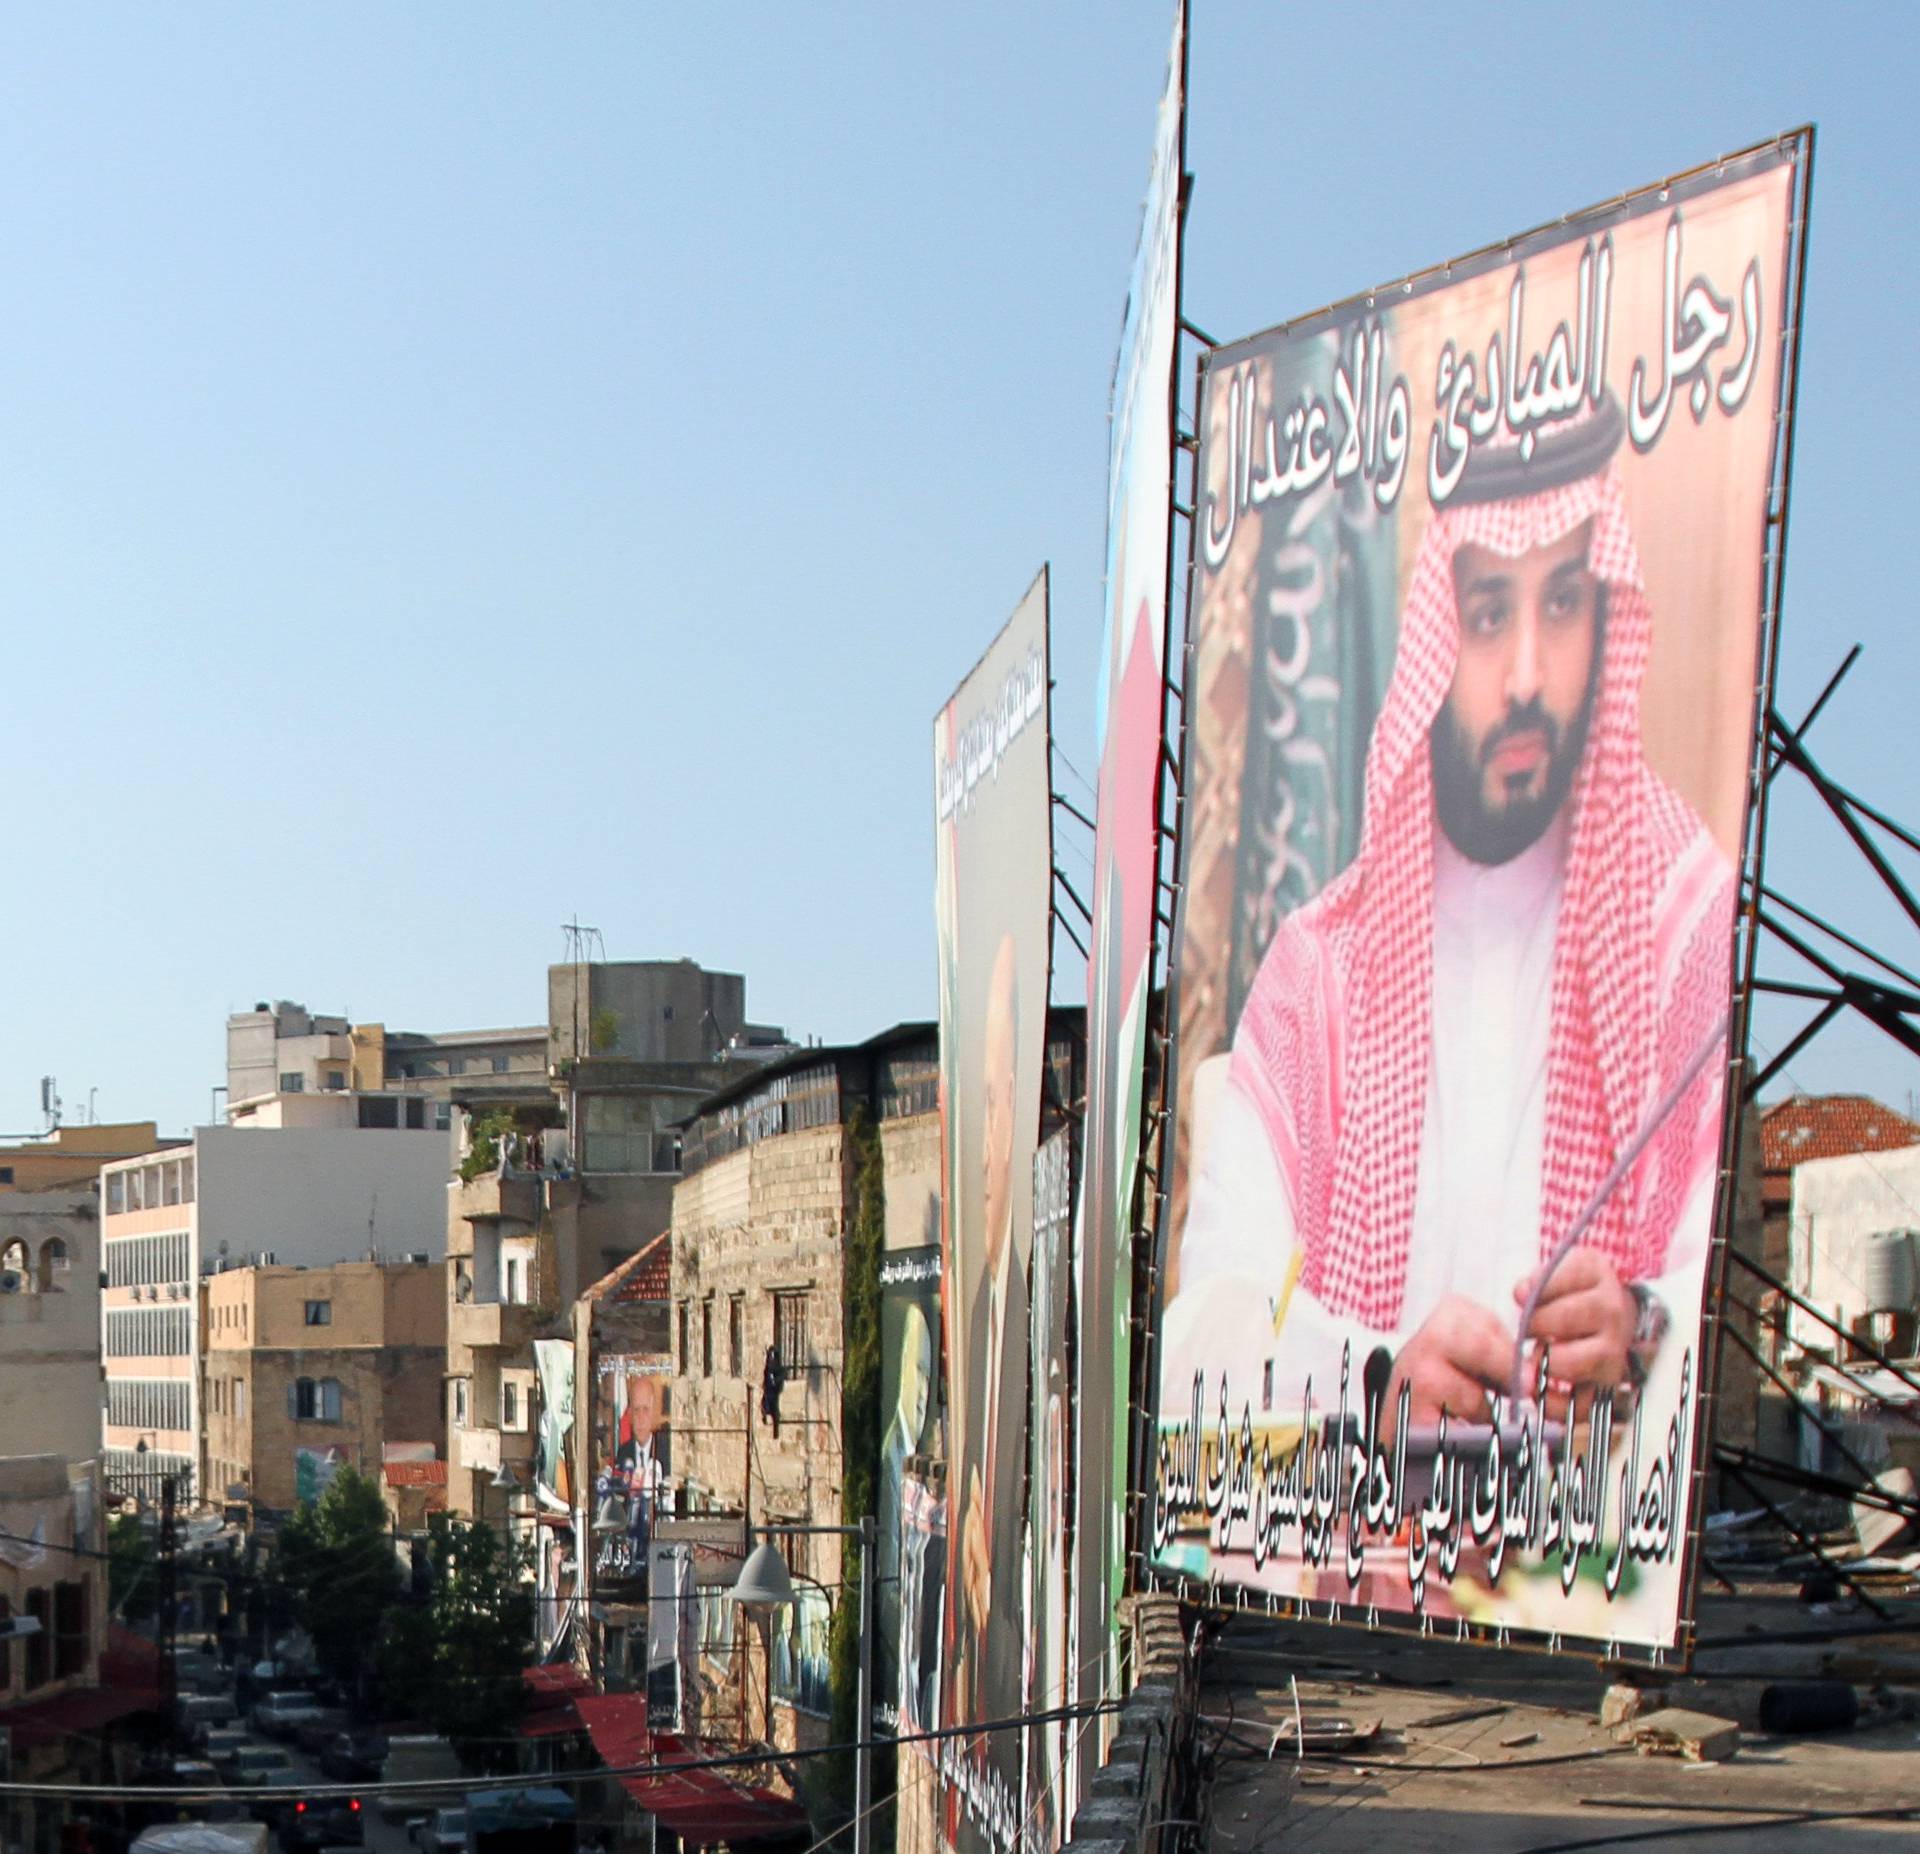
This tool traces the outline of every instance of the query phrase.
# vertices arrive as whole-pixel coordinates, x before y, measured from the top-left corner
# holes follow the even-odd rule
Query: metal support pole
[[[873,1515],[861,1515],[858,1528],[861,1563],[857,1716],[859,1737],[856,1758],[855,1791],[854,1854],[871,1854],[872,1766],[874,1724],[872,1682],[875,1565],[877,1526]]]

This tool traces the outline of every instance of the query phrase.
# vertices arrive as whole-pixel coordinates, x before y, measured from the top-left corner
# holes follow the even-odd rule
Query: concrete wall
[[[690,960],[555,965],[549,968],[549,1060],[555,1063],[591,1054],[633,1061],[703,1062],[712,1060],[745,1025],[745,979],[741,974],[710,972]],[[596,1013],[614,1032],[614,1041],[594,1046],[592,1032]]]
[[[365,1255],[370,1246],[394,1258],[421,1251],[439,1260],[445,1253],[445,1194],[451,1148],[448,1133],[347,1129],[209,1127],[198,1129],[198,1232],[202,1259],[215,1255],[222,1240],[234,1260],[269,1251],[279,1263],[325,1264]]]
[[[47,1140],[0,1147],[0,1194],[86,1186],[96,1181],[103,1163],[153,1152],[159,1143],[156,1122],[144,1122],[61,1127]]]
[[[0,1252],[22,1244],[29,1264],[24,1289],[0,1298],[0,1456],[50,1453],[75,1462],[97,1455],[100,1449],[102,1380],[99,1272],[101,1268],[97,1193],[87,1190],[16,1193],[0,1197]],[[65,1245],[66,1266],[53,1266],[49,1243]]]

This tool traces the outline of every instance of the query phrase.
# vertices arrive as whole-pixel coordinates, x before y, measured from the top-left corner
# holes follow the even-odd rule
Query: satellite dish
[[[24,1285],[24,1277],[19,1271],[12,1269],[0,1270],[0,1293],[9,1294],[19,1293]]]

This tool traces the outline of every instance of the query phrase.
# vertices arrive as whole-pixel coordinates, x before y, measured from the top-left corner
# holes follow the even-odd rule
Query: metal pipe
[[[854,1854],[871,1854],[872,1769],[874,1717],[872,1696],[875,1562],[877,1527],[873,1515],[862,1515],[858,1527],[861,1564],[857,1714],[859,1739],[856,1757]]]

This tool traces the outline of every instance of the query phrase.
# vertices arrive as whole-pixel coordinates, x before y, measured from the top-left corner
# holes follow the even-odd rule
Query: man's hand
[[[1461,1295],[1445,1296],[1399,1352],[1389,1381],[1382,1433],[1389,1438],[1397,1428],[1399,1392],[1403,1383],[1410,1387],[1409,1421],[1419,1424],[1436,1422],[1443,1408],[1452,1422],[1480,1422],[1488,1418],[1488,1389],[1504,1389],[1512,1367],[1513,1338],[1491,1309]]]
[[[991,1599],[991,1562],[986,1530],[981,1473],[977,1465],[970,1470],[966,1511],[962,1533],[962,1580],[964,1597],[973,1627],[978,1632],[985,1630]]]
[[[1637,1303],[1608,1260],[1596,1250],[1580,1246],[1566,1256],[1547,1284],[1528,1329],[1527,1338],[1547,1351],[1550,1411],[1558,1415],[1565,1407],[1569,1391],[1581,1387],[1617,1388],[1629,1379],[1629,1355],[1638,1319]],[[1536,1270],[1513,1288],[1515,1302],[1523,1308],[1541,1271]]]

